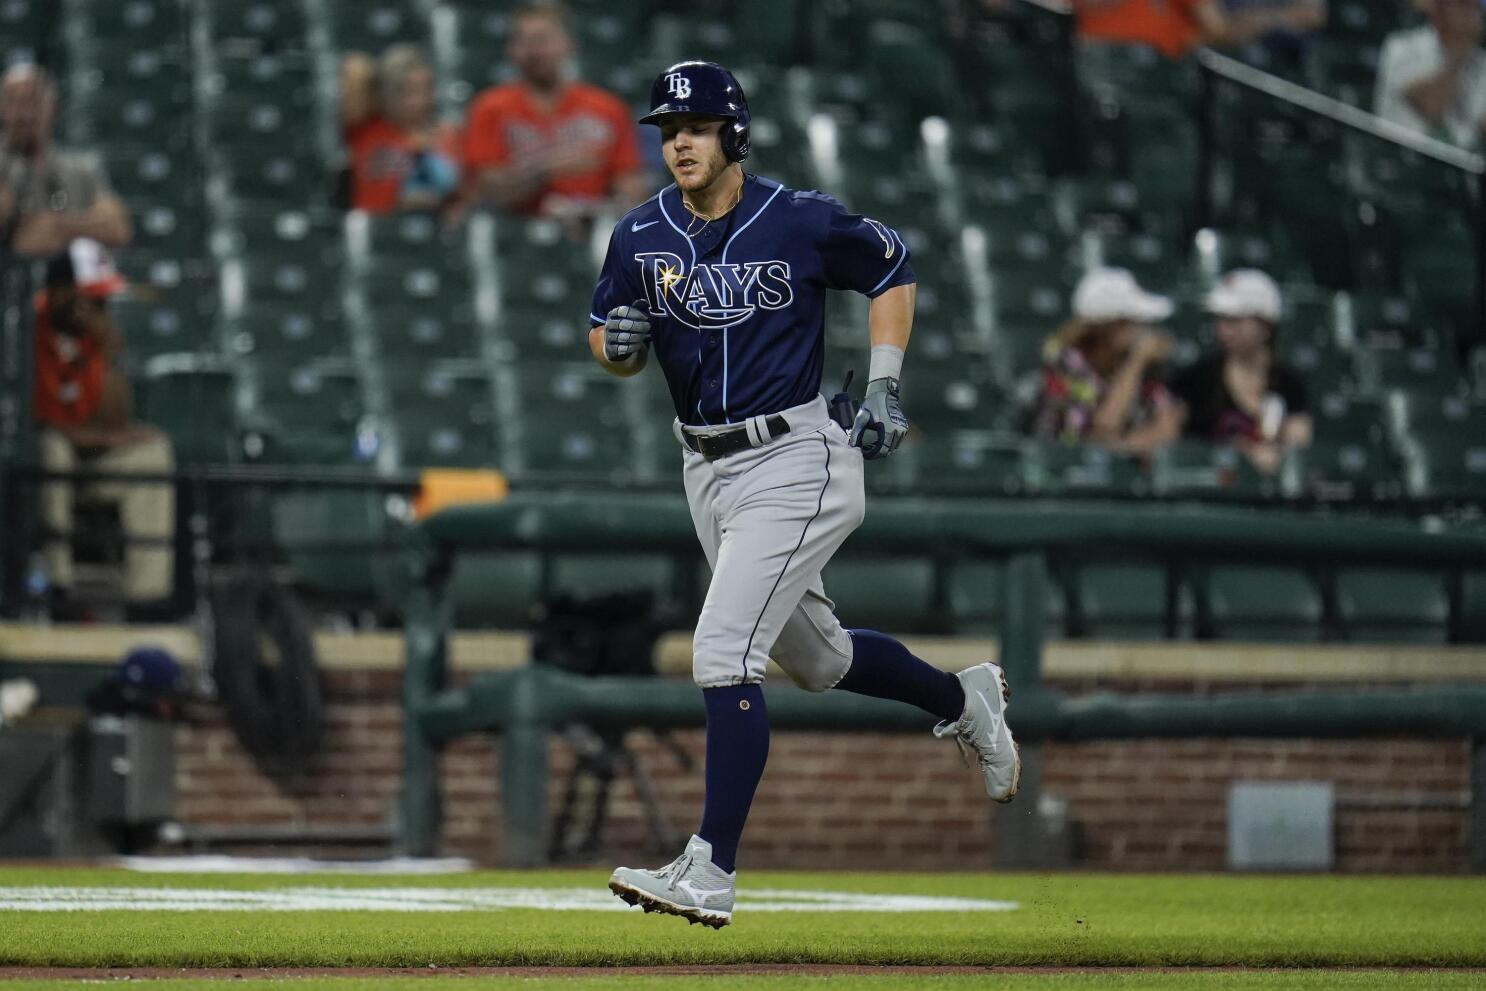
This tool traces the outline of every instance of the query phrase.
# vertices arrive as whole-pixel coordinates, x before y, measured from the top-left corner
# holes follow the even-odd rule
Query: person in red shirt
[[[48,473],[69,473],[83,468],[113,475],[170,473],[174,467],[172,446],[161,430],[132,421],[129,383],[113,365],[122,348],[121,337],[108,312],[107,299],[127,287],[99,242],[79,238],[48,264],[46,286],[36,297],[33,407],[41,465]],[[52,590],[54,619],[75,616],[75,604],[70,601],[74,571],[70,544],[74,499],[117,503],[126,541],[123,582],[124,599],[132,612],[158,617],[173,591],[173,554],[169,543],[175,528],[174,490],[170,484],[105,479],[80,486],[65,480],[50,480],[41,486],[41,516],[48,532],[45,557]]]
[[[525,214],[564,217],[589,214],[610,204],[623,211],[644,199],[651,191],[643,169],[634,126],[624,102],[606,91],[569,77],[566,67],[574,50],[561,10],[553,5],[528,4],[515,12],[507,53],[519,74],[517,81],[488,89],[477,96],[468,114],[464,150],[464,196],[471,205],[496,207]]]
[[[1089,41],[1147,45],[1169,58],[1178,59],[1200,46],[1238,47],[1274,31],[1306,32],[1322,26],[1326,18],[1326,0],[1300,0],[1252,9],[1226,12],[1218,0],[1074,0],[1079,38]]]
[[[415,46],[402,44],[389,47],[375,63],[363,53],[352,53],[343,60],[341,71],[343,134],[350,157],[350,207],[379,214],[403,210],[441,210],[457,194],[459,179],[459,144],[457,130],[437,121],[432,70],[423,52]]]

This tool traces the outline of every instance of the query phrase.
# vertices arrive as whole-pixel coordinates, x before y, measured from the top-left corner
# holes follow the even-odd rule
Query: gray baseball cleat
[[[718,929],[730,924],[735,898],[736,874],[728,874],[711,861],[712,845],[694,834],[682,855],[665,867],[655,870],[620,867],[615,870],[609,882],[609,889],[630,905],[639,905],[647,913],[654,911],[684,917],[692,924],[699,923]]]
[[[1011,693],[1002,670],[997,664],[985,663],[964,670],[957,675],[963,687],[966,700],[964,711],[956,722],[940,722],[933,731],[937,737],[954,736],[963,755],[968,759],[973,758],[984,777],[988,796],[1000,803],[1010,802],[1018,791],[1021,769],[1020,757],[1005,715]]]

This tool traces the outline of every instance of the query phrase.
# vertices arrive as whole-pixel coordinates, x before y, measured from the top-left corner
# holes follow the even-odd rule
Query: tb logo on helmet
[[[690,97],[692,90],[689,78],[676,71],[665,76],[669,89],[669,93],[677,99],[683,100]]]

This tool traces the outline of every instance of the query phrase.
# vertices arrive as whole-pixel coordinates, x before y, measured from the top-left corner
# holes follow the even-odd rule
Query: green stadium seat
[[[332,268],[339,265],[344,255],[340,218],[329,213],[292,206],[269,208],[240,208],[230,212],[225,243],[227,254],[277,261],[292,261],[316,267]]]
[[[934,563],[926,558],[898,556],[888,557],[847,555],[836,556],[824,569],[822,577],[826,594],[836,604],[836,613],[846,627],[868,627],[896,633],[918,632],[934,628],[935,592]]]
[[[278,51],[270,53],[219,48],[216,53],[216,76],[210,82],[211,91],[234,100],[273,103],[281,106],[308,107],[314,100],[314,78],[309,59],[303,53]]]
[[[237,459],[237,439],[233,432],[222,427],[233,422],[235,382],[218,357],[184,354],[164,354],[147,361],[133,382],[135,397],[135,415],[137,420],[160,427],[170,436],[177,465],[230,463]]]
[[[202,316],[194,307],[194,298],[188,295],[142,299],[127,295],[114,300],[109,306],[123,339],[123,356],[128,368],[137,370],[158,354],[215,350],[217,342],[211,332],[211,320]]]
[[[464,267],[464,231],[447,232],[433,216],[423,213],[403,213],[384,215],[367,215],[365,219],[368,241],[368,252],[372,258],[400,261],[405,264],[430,263],[447,258],[450,267]]]
[[[431,25],[416,0],[335,0],[331,4],[331,33],[337,47],[342,50],[359,50],[376,53],[395,43],[428,44]]]
[[[671,555],[616,552],[608,554],[553,554],[548,558],[547,595],[566,595],[581,600],[622,593],[651,592],[658,604],[673,601],[677,595],[678,563]]]
[[[986,122],[970,119],[962,119],[953,123],[950,129],[951,155],[955,164],[969,173],[983,175],[1035,176],[1040,174],[1041,164],[1034,148],[1010,135],[1006,128]]]
[[[191,129],[188,108],[190,104],[189,90],[182,87],[162,92],[141,92],[130,88],[93,90],[79,96],[71,112],[75,119],[86,121],[87,139],[96,147],[106,148],[118,145],[152,146],[167,154],[180,155],[191,147]]]
[[[386,547],[393,525],[387,515],[383,495],[375,492],[329,489],[286,490],[274,494],[271,507],[274,544],[282,549],[297,586],[363,603],[378,599],[385,605],[398,605],[393,593],[399,580],[398,550]],[[312,545],[329,543],[345,544],[345,548]]]
[[[1205,576],[1205,605],[1210,634],[1217,639],[1262,642],[1315,642],[1322,639],[1322,600],[1316,585],[1303,570],[1285,567],[1226,565],[1210,567]]]
[[[243,43],[253,43],[272,51],[290,48],[304,48],[306,39],[307,24],[302,5],[296,0],[210,0],[207,14],[212,36],[220,44],[228,40]]]
[[[253,148],[264,149],[270,147],[281,152],[305,153],[314,148],[313,116],[304,110],[295,91],[291,90],[267,96],[254,93],[241,96],[231,93],[223,93],[206,110],[209,145],[234,155]]]
[[[199,195],[199,181],[189,160],[148,146],[123,144],[106,146],[102,152],[110,183],[118,194],[132,205],[142,197],[179,202],[191,200]]]
[[[407,377],[393,375],[389,384],[390,416],[398,435],[401,464],[406,467],[494,467],[498,462],[499,438],[490,381],[482,374],[432,367]]]
[[[133,223],[134,235],[130,250],[161,256],[188,256],[201,254],[204,246],[204,232],[200,226],[200,210],[195,203],[178,203],[136,196],[127,200]]]
[[[1172,594],[1170,570],[1161,563],[1131,562],[1081,562],[1073,571],[1072,585],[1074,592],[1070,622],[1075,634],[1096,639],[1124,639],[1158,640],[1168,637],[1168,599]],[[1182,584],[1175,589],[1172,629],[1179,634],[1190,629],[1193,607],[1190,590]]]
[[[283,259],[267,256],[244,258],[242,262],[245,298],[252,301],[306,307],[337,292],[340,281],[339,273],[332,266],[301,260]]]
[[[980,224],[994,238],[998,232],[1004,238],[1016,238],[1028,231],[1053,231],[1061,229],[1055,210],[1054,198],[1046,183],[1040,176],[1010,175],[973,172],[961,176],[962,208],[966,222]]]
[[[1389,453],[1382,441],[1374,438],[1347,440],[1330,440],[1318,436],[1311,446],[1295,454],[1300,467],[1301,484],[1306,491],[1323,499],[1364,501],[1396,495],[1400,487],[1399,474]]]
[[[1450,631],[1450,602],[1443,578],[1437,573],[1388,569],[1347,568],[1337,571],[1336,582],[1338,612],[1349,640],[1362,642],[1440,644],[1447,642]]]
[[[426,263],[409,264],[401,259],[374,260],[359,281],[369,307],[375,312],[383,308],[397,308],[403,312],[434,309],[452,310],[451,320],[471,322],[474,294],[472,278],[467,270],[444,264],[432,258]]]
[[[1405,447],[1405,481],[1408,494],[1417,498],[1462,499],[1475,502],[1486,496],[1486,439],[1479,435],[1453,435],[1448,437],[1430,438],[1427,443],[1415,442]]]
[[[449,596],[452,603],[455,623],[460,627],[528,628],[532,621],[532,610],[542,599],[543,564],[540,553],[529,551],[463,553],[457,556],[449,586]]]
[[[1191,441],[1180,441],[1157,452],[1154,460],[1152,484],[1154,489],[1164,495],[1188,495],[1214,497],[1270,498],[1280,494],[1280,479],[1260,473],[1243,453],[1236,448]]]
[[[1366,377],[1372,391],[1383,391],[1396,389],[1420,393],[1433,393],[1444,396],[1463,392],[1466,384],[1449,353],[1441,349],[1425,347],[1403,349],[1369,349],[1358,353],[1359,367],[1366,371]]]
[[[1073,267],[1074,240],[1055,228],[1035,228],[1024,230],[1009,228],[998,228],[988,232],[986,240],[986,254],[990,268],[1014,277],[1018,272],[1061,280],[1068,278]]]
[[[251,303],[229,330],[233,353],[251,356],[264,366],[289,371],[321,359],[348,358],[350,347],[338,300],[310,300],[301,305],[264,303]]]
[[[1319,441],[1336,443],[1357,442],[1370,444],[1381,441],[1384,435],[1384,412],[1382,402],[1375,398],[1360,397],[1331,391],[1312,398],[1312,409],[1315,435]]]
[[[1101,240],[1104,265],[1129,269],[1142,285],[1156,287],[1162,290],[1171,284],[1180,273],[1181,260],[1163,238],[1148,234],[1135,233],[1120,235],[1105,235]]]
[[[1070,314],[1071,281],[1049,272],[1043,273],[1041,278],[1019,277],[1017,273],[1005,276],[993,272],[991,302],[998,330],[1004,326],[1047,328],[1044,334],[1051,334]]]
[[[525,365],[520,371],[519,406],[524,426],[520,433],[520,475],[611,484],[627,482],[637,470],[629,419],[625,412],[619,379],[607,376],[589,362],[547,366]]]
[[[953,631],[961,636],[984,636],[996,633],[1000,625],[1002,564],[998,561],[976,561],[959,562],[947,568],[946,583],[947,602]],[[1066,593],[1056,574],[1049,572],[1044,602],[1045,614],[1045,636],[1059,639],[1063,634],[1068,611]]]
[[[258,372],[255,402],[247,425],[263,444],[262,460],[268,463],[347,465],[367,462],[376,452],[378,436],[369,430],[361,384],[354,372],[311,364],[287,372],[268,366]]]
[[[1486,436],[1486,401],[1469,399],[1463,396],[1453,394],[1441,395],[1433,390],[1419,391],[1397,390],[1388,397],[1387,408],[1391,430],[1395,439],[1414,437],[1426,443],[1437,438]]]
[[[226,178],[233,194],[240,200],[266,201],[276,207],[300,207],[318,200],[323,201],[328,183],[326,171],[315,156],[309,152],[268,142],[219,149],[215,159]]]
[[[1359,345],[1390,344],[1396,347],[1418,339],[1419,319],[1411,302],[1404,296],[1362,292],[1348,295],[1344,311],[1347,315],[1346,328]]]
[[[1103,494],[1146,494],[1151,490],[1152,480],[1136,459],[1112,453],[1102,447],[1078,446],[1050,442],[1042,443],[1028,443],[1023,472],[1027,491],[1051,494],[1078,493]]]
[[[925,435],[931,437],[945,435],[958,430],[989,429],[999,412],[998,394],[991,381],[989,365],[966,362],[916,367],[904,399],[912,424]],[[827,384],[834,388],[834,380],[828,380]]]
[[[930,495],[1015,495],[1023,491],[1024,477],[1022,445],[1018,440],[978,430],[963,429],[922,436],[912,435],[893,457],[910,465],[913,492]]]
[[[1021,384],[1026,381],[1026,377],[1037,373],[1043,365],[1045,345],[1054,327],[1041,324],[1030,326],[1008,325],[998,326],[992,340],[992,352],[995,356],[1000,377]],[[1032,392],[1024,397],[1030,402],[1040,395],[1041,385],[1040,377],[1035,386],[1025,386]]]
[[[499,335],[503,343],[513,346],[515,358],[519,361],[558,362],[579,360],[589,354],[587,337],[591,324],[587,316],[575,316],[543,309],[526,311],[503,310],[499,320]]]
[[[420,368],[427,362],[443,359],[474,359],[480,356],[479,336],[470,304],[454,298],[448,305],[416,307],[393,305],[372,307],[370,313],[370,327],[376,339],[380,358],[390,367]]]
[[[729,5],[732,16],[732,27],[739,51],[749,53],[751,62],[774,67],[786,67],[807,61],[801,57],[803,45],[808,41],[808,25],[802,30],[806,18],[815,6],[808,0],[774,0],[770,7],[770,16],[757,16],[756,10],[740,5]],[[751,97],[752,104],[762,107],[770,104]],[[752,94],[755,90],[744,81],[745,92]]]

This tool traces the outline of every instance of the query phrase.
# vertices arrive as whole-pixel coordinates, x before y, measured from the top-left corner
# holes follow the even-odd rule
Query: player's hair
[[[516,5],[511,15],[512,24],[523,17],[540,17],[548,19],[555,24],[565,33],[571,36],[568,15],[565,6],[557,0],[524,0]]]
[[[384,111],[397,97],[408,76],[419,69],[431,71],[431,64],[425,52],[418,46],[407,43],[398,43],[388,47],[377,60],[376,75],[378,100]]]

